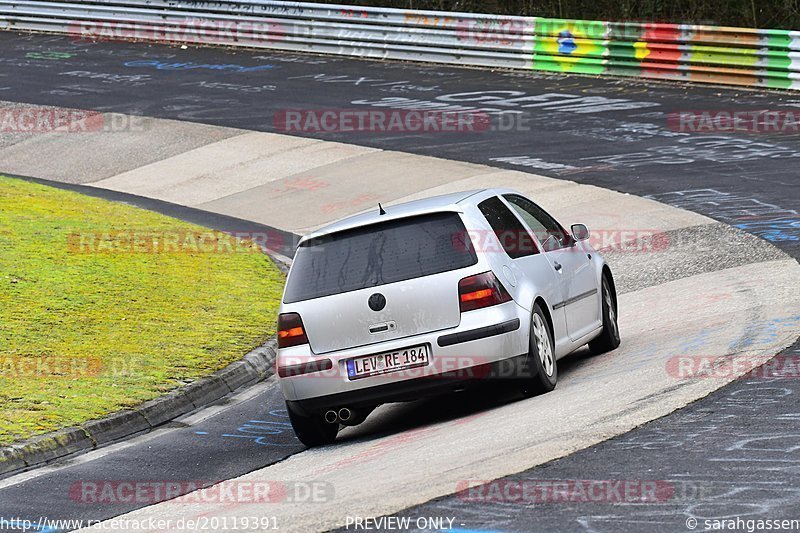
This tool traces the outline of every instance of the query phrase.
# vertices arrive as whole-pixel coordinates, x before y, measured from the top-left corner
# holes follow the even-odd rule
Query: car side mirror
[[[589,230],[586,225],[582,224],[573,224],[571,227],[571,231],[575,240],[578,241],[583,241],[588,239],[590,234]]]

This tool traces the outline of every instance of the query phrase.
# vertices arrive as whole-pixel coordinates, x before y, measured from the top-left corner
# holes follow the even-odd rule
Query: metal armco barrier
[[[84,39],[134,40],[274,49],[475,66],[522,69],[601,75],[611,75],[800,90],[800,31],[771,30],[687,25],[590,21],[426,11],[289,2],[249,0],[190,1],[168,0],[116,0],[76,2],[0,0],[0,29],[65,33]]]

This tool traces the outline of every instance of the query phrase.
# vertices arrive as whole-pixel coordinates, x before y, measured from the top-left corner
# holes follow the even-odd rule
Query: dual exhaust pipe
[[[360,424],[372,410],[358,411],[353,410],[347,407],[343,407],[337,410],[328,410],[324,415],[324,420],[330,424],[335,424],[339,423],[344,425],[353,426]]]
[[[329,410],[324,414],[325,421],[331,424],[340,423],[346,424],[352,417],[352,411],[348,408],[345,407],[338,410],[338,411],[333,410]]]

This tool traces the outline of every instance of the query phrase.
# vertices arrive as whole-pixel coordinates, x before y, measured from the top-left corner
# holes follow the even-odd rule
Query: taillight
[[[308,343],[308,339],[304,329],[300,315],[297,313],[285,313],[278,316],[278,347],[283,348],[295,346]]]
[[[458,286],[461,312],[488,307],[510,301],[511,297],[496,277],[493,272],[489,271],[484,273],[461,279]]]

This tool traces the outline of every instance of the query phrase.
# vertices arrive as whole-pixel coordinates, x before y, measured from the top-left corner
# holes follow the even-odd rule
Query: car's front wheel
[[[618,348],[621,342],[617,319],[617,308],[615,295],[608,280],[608,277],[604,274],[602,280],[602,312],[603,328],[600,335],[589,343],[589,347],[593,354],[598,354],[605,353]]]
[[[522,393],[527,397],[552,391],[555,387],[557,382],[557,364],[554,349],[554,342],[551,336],[547,319],[537,303],[532,311],[529,341],[529,351],[527,359],[527,375],[522,379],[521,388]]]
[[[338,433],[339,425],[326,422],[322,415],[314,415],[308,416],[302,415],[294,411],[292,407],[287,402],[287,409],[294,432],[300,441],[309,448],[333,443]]]

